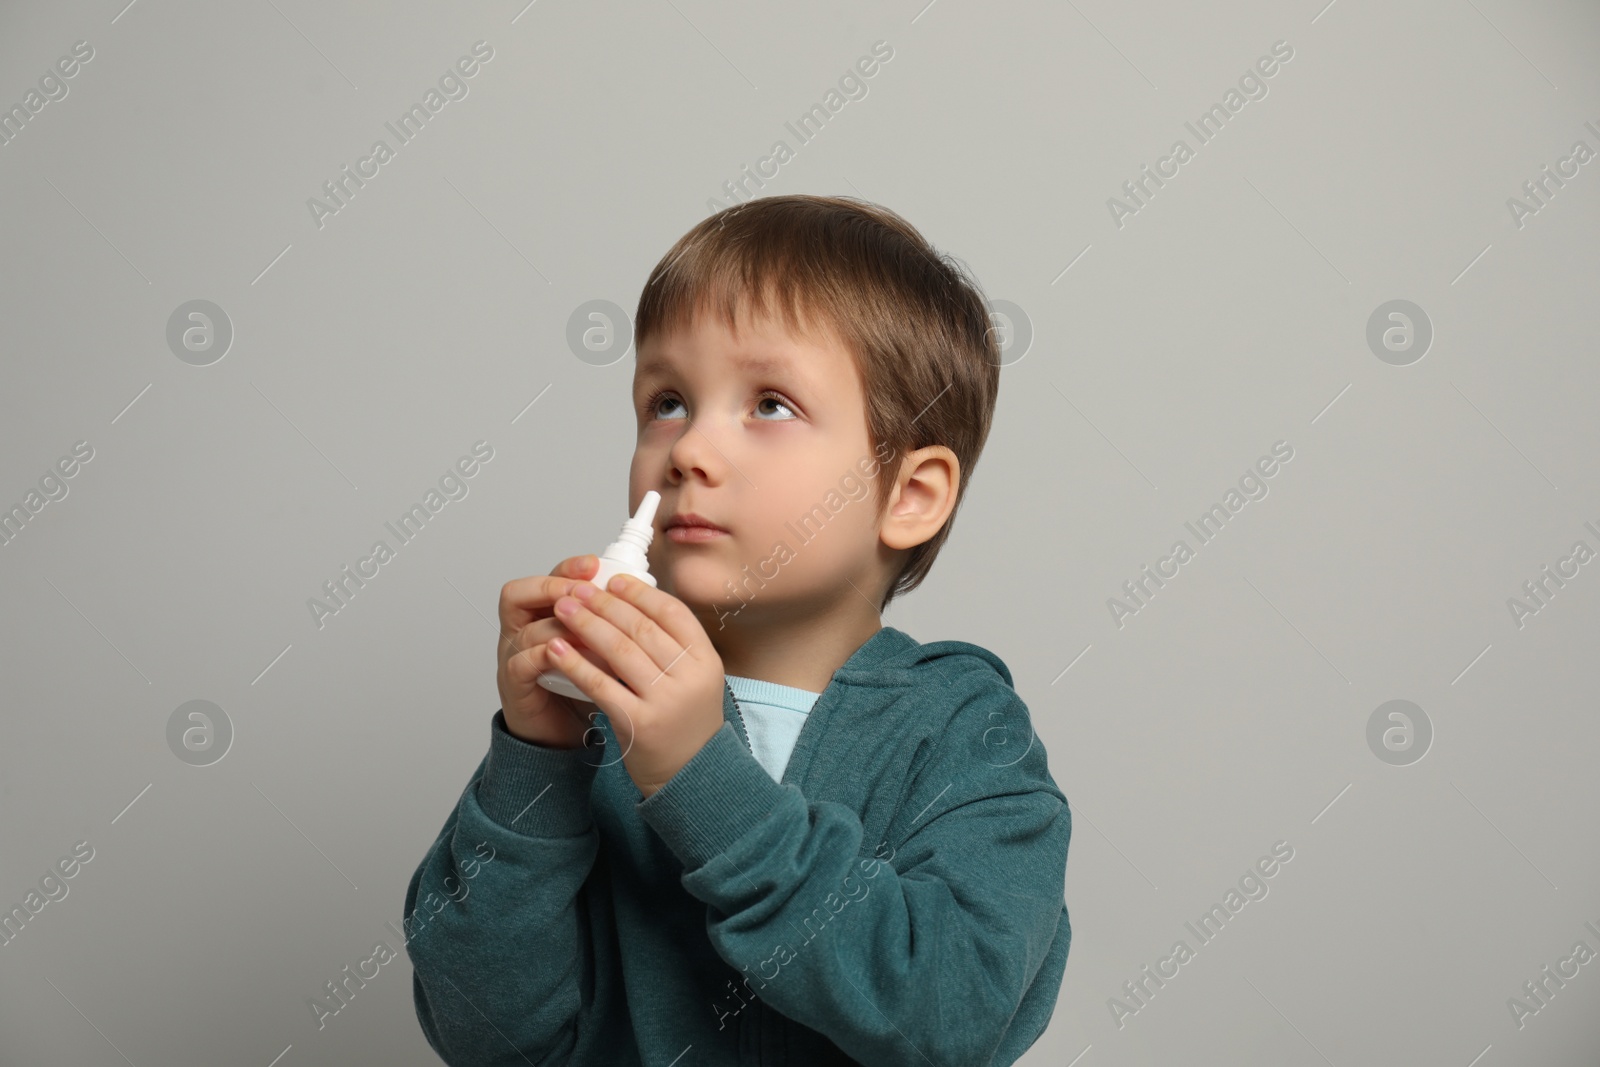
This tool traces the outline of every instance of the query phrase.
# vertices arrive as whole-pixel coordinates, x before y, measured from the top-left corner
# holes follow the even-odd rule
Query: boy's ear
[[[932,538],[944,524],[954,508],[960,479],[960,463],[954,452],[946,446],[934,445],[915,450],[907,454],[893,488],[890,503],[881,525],[880,540],[888,547],[896,550],[912,548]]]

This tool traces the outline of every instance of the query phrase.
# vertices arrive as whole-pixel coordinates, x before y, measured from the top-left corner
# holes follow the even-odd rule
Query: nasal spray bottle
[[[600,556],[598,572],[588,581],[603,590],[616,574],[630,574],[654,588],[657,582],[649,572],[646,552],[652,541],[654,532],[653,521],[660,499],[658,491],[648,491],[644,496],[636,513],[624,523],[617,540],[610,544]],[[537,683],[551,691],[579,701],[593,702],[560,671],[552,669],[539,674]]]

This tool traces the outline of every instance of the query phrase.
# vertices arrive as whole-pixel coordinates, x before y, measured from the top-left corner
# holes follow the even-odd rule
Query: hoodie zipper
[[[742,708],[728,681],[725,676],[725,687],[734,705],[743,731],[745,744],[749,748],[753,751],[749,737],[748,724],[742,714]]]

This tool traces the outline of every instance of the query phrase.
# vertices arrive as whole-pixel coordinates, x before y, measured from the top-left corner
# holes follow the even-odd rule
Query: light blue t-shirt
[[[821,694],[757,679],[728,675],[727,679],[743,717],[753,754],[775,781],[780,781],[809,711]]]

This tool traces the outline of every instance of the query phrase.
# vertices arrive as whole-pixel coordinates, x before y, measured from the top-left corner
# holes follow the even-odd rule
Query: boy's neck
[[[836,670],[883,626],[880,615],[865,601],[856,597],[860,606],[842,604],[836,612],[820,615],[810,611],[794,617],[754,618],[754,604],[740,613],[745,619],[726,617],[720,629],[714,620],[705,627],[722,660],[725,674],[756,679],[818,693],[824,692]]]

